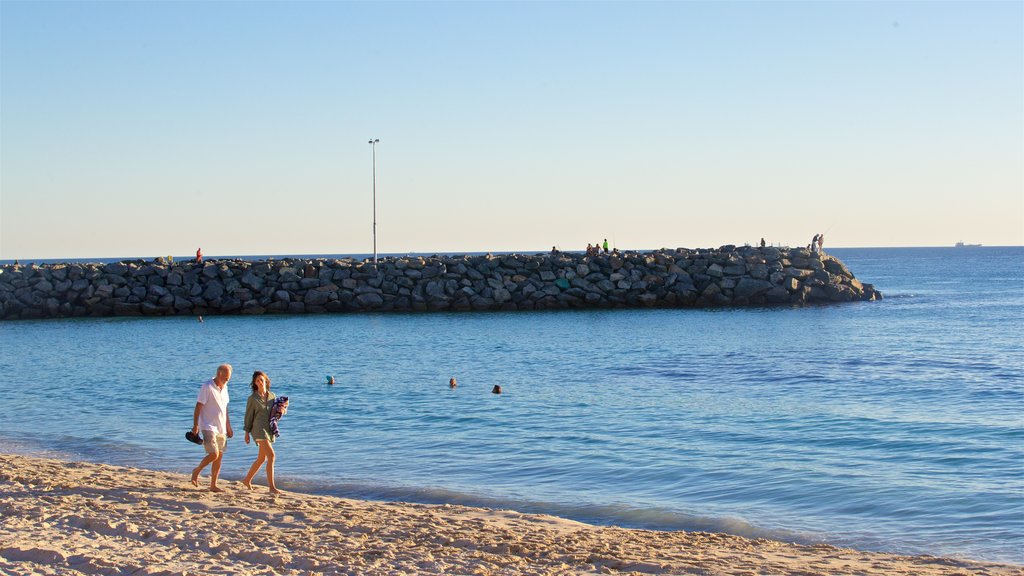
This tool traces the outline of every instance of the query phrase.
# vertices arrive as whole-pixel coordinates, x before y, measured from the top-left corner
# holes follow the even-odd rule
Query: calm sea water
[[[527,313],[210,317],[202,324],[187,318],[50,320],[0,323],[0,390],[9,414],[3,450],[186,472],[201,458],[201,449],[184,441],[199,384],[224,360],[233,364],[231,416],[240,431],[250,373],[256,368],[269,372],[275,391],[293,399],[278,447],[280,483],[287,489],[378,499],[460,503],[547,513],[597,523],[658,529],[706,530],[907,553],[925,553],[1024,563],[1024,248],[833,249],[860,278],[884,291],[884,301],[797,309],[583,311]],[[238,437],[229,444],[223,474],[238,479],[256,453]],[[461,385],[453,392],[446,384],[453,375]],[[506,391],[501,397],[489,393],[495,383]],[[325,386],[327,374],[335,375],[337,386]]]

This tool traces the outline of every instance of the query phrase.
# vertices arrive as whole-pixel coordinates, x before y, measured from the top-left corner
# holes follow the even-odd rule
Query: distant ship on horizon
[[[955,247],[960,248],[967,248],[980,247],[983,245],[979,244],[966,244],[962,241],[958,241],[955,245]]]

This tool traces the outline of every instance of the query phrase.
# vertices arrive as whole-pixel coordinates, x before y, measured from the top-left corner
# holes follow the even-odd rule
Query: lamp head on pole
[[[371,145],[379,142],[379,139],[372,139],[367,143],[371,144]]]

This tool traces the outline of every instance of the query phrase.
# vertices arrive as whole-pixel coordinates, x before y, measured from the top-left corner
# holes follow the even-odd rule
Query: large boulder
[[[765,299],[771,303],[787,303],[790,298],[790,293],[784,286],[774,286],[764,294]]]
[[[370,292],[360,294],[356,297],[356,301],[362,306],[368,308],[375,308],[380,306],[384,303],[381,294]]]
[[[115,262],[104,265],[102,269],[104,273],[116,275],[122,275],[128,272],[129,268],[128,265],[122,262]]]
[[[303,301],[308,306],[324,306],[330,299],[330,292],[323,292],[316,290],[310,290],[305,295]]]
[[[212,281],[206,285],[206,289],[203,291],[202,296],[205,300],[215,300],[221,297],[224,293],[224,286],[218,281]]]
[[[734,297],[739,298],[745,298],[749,299],[753,296],[765,293],[773,287],[770,282],[753,278],[743,277],[739,281],[734,289]]]
[[[845,265],[837,259],[833,257],[826,257],[823,262],[824,269],[833,274],[851,278],[854,276]]]

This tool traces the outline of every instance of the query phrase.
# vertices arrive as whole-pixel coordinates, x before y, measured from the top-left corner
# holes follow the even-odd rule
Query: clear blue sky
[[[386,252],[577,249],[606,237],[621,248],[694,247],[760,241],[797,245],[828,229],[826,246],[950,245],[956,241],[1024,245],[1024,9],[1022,2],[394,2],[2,2],[0,13],[0,258],[184,255],[201,246],[208,255],[369,252],[372,248],[371,137],[382,140],[377,148],[378,250]]]

